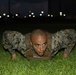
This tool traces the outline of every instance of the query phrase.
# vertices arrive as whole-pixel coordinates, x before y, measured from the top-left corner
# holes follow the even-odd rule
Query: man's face
[[[34,35],[31,41],[31,44],[35,51],[39,56],[43,56],[43,55],[45,52],[47,45],[47,38],[44,34],[44,36],[40,36]]]

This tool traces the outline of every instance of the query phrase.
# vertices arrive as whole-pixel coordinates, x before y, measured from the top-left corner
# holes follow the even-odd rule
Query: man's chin
[[[38,53],[39,56],[43,56],[45,54],[43,53]]]

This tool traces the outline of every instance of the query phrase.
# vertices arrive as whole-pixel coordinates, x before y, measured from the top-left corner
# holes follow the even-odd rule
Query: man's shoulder
[[[26,57],[28,58],[33,57],[33,50],[31,50],[30,48],[26,50]]]
[[[31,47],[30,42],[30,34],[32,33],[28,33],[24,35],[25,37],[26,47],[29,48]]]
[[[52,33],[48,32],[46,32],[48,40],[49,39],[52,37]]]
[[[30,34],[32,33],[27,33],[26,35],[25,33],[25,38],[28,39],[30,39]]]
[[[47,36],[47,41],[48,49],[51,50],[51,46],[52,38],[52,34],[48,32],[46,32]]]

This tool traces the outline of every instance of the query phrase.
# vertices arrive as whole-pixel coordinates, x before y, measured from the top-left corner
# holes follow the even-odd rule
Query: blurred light
[[[32,16],[35,17],[35,15]]]
[[[62,16],[62,12],[60,12],[60,16]]]
[[[50,14],[48,14],[48,17],[50,17]]]
[[[15,14],[15,16],[20,16],[17,14]]]
[[[50,16],[53,17],[53,15]]]
[[[41,11],[42,15],[44,12],[45,11]]]
[[[42,16],[42,14],[39,15]]]
[[[63,16],[66,16],[66,14],[63,14]]]
[[[33,11],[31,14],[34,15]]]
[[[7,17],[10,17],[8,14]]]
[[[3,16],[6,16],[6,13],[3,13]]]
[[[26,18],[26,16],[23,17]]]
[[[0,16],[1,19],[3,17],[1,16]]]
[[[14,16],[11,17],[14,18]]]
[[[28,12],[31,13],[31,11]]]
[[[31,17],[31,15],[28,16]]]

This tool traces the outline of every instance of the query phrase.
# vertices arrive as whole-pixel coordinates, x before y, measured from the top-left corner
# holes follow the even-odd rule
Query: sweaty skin
[[[41,30],[35,30],[37,31],[33,31],[31,34],[31,42],[30,43],[34,49],[34,50],[36,53],[37,54],[40,56],[43,56],[45,52],[47,45],[47,36],[45,32]]]

